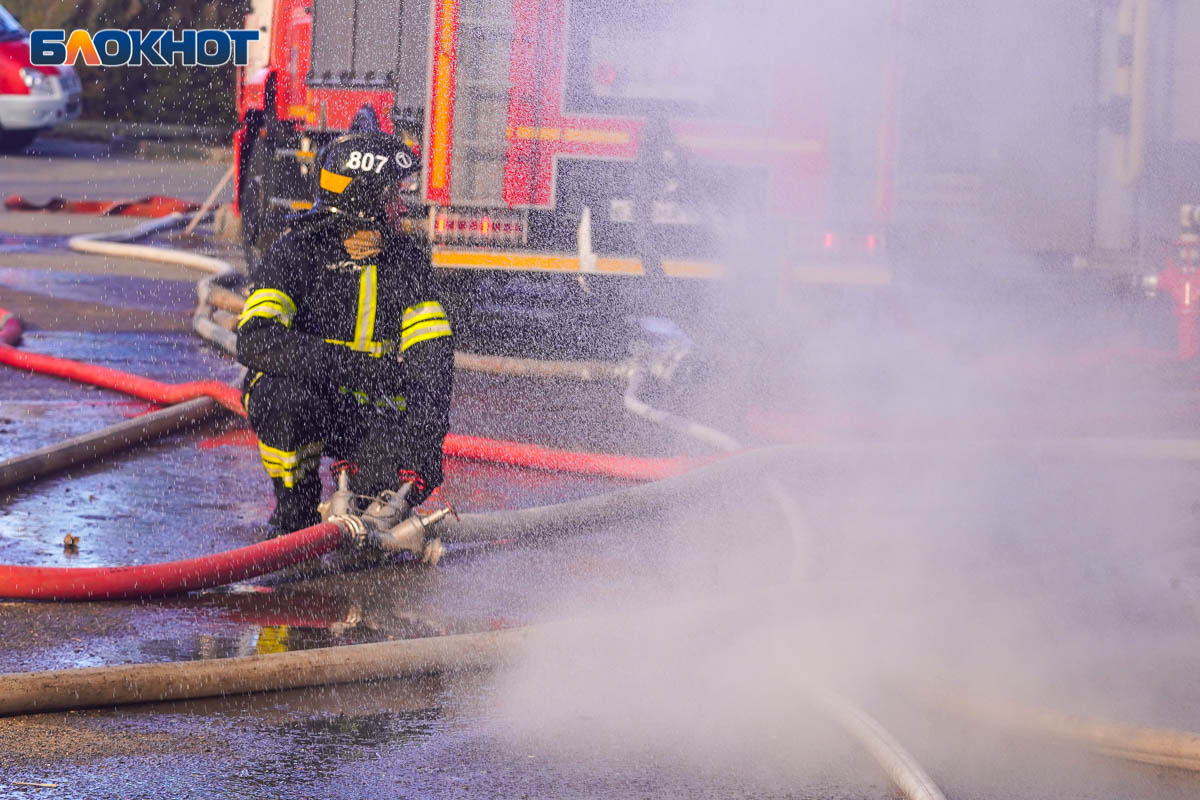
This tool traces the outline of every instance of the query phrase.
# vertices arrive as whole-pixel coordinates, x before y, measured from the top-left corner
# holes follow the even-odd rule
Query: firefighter
[[[333,471],[349,470],[352,491],[367,498],[412,483],[408,499],[415,508],[442,482],[442,455],[453,376],[452,327],[434,290],[428,247],[404,228],[407,197],[414,199],[421,170],[414,149],[397,139],[377,132],[339,137],[322,151],[318,194],[313,208],[271,247],[253,276],[255,284],[239,319],[237,357],[249,370],[242,391],[250,422],[259,439],[262,462],[273,483],[277,505],[268,522],[274,536],[319,523],[319,461],[325,452],[336,459]]]

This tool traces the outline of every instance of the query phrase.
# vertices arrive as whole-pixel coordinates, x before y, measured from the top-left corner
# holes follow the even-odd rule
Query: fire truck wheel
[[[33,142],[39,132],[35,129],[33,130],[0,130],[0,152],[11,153],[18,153],[23,151]]]
[[[271,198],[276,195],[276,185],[274,151],[274,139],[269,136],[264,138],[255,138],[251,147],[240,193],[243,244],[248,264],[251,270],[261,261],[262,256],[284,229],[284,215],[280,209],[272,207]]]

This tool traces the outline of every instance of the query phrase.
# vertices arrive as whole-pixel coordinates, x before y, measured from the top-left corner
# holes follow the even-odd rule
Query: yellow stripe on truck
[[[791,280],[796,283],[839,285],[870,285],[879,286],[892,284],[893,276],[891,269],[881,266],[822,266],[794,265],[791,270]]]
[[[440,248],[434,250],[432,262],[435,267],[458,269],[483,269],[554,272],[582,272],[579,257],[561,255],[457,250]],[[596,272],[603,274],[643,275],[643,267],[639,259],[601,257],[596,260]]]
[[[718,278],[724,276],[724,266],[714,262],[675,260],[664,259],[662,263],[663,273],[670,277],[691,278]]]

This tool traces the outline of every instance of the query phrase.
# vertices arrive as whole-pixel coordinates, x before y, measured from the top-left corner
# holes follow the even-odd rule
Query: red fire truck
[[[730,240],[780,243],[754,271],[766,281],[795,269],[816,280],[886,280],[882,237],[890,214],[894,115],[891,35],[895,0],[865,1],[862,19],[846,20],[835,0],[804,4],[821,24],[792,30],[771,22],[780,3],[748,0],[733,15],[720,0],[256,0],[247,24],[264,32],[239,80],[238,199],[246,244],[255,255],[280,232],[286,215],[309,205],[313,156],[322,144],[356,126],[404,134],[419,144],[423,159],[422,198],[435,266],[460,288],[531,286],[561,304],[606,305],[628,285],[668,286],[673,294],[737,268],[724,254]],[[833,51],[851,39],[867,54],[848,62]]]
[[[239,81],[238,196],[246,242],[252,253],[272,241],[287,214],[308,205],[313,154],[324,142],[356,125],[403,133],[419,144],[423,159],[423,219],[441,275],[477,298],[515,286],[546,294],[547,304],[618,307],[630,286],[650,286],[677,296],[715,276],[770,290],[792,284],[886,284],[894,273],[940,264],[970,275],[993,265],[1156,272],[1183,203],[1195,204],[1200,177],[1200,106],[1186,89],[1198,79],[1192,44],[1200,34],[1200,17],[1189,4],[1167,0],[956,2],[952,0],[744,0],[255,0],[248,23],[264,33]]]

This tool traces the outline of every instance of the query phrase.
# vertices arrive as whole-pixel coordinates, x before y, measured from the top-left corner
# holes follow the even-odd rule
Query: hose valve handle
[[[337,487],[329,499],[325,513],[325,520],[332,520],[336,517],[347,517],[355,514],[357,510],[354,505],[355,496],[349,489],[350,469],[342,469],[335,472]]]

